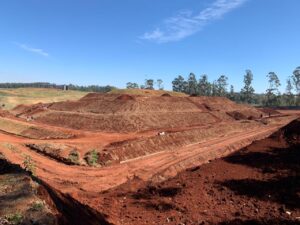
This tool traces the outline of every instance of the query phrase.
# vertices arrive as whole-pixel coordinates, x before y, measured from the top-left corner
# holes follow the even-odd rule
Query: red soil
[[[23,110],[18,109],[18,115],[27,116],[33,116],[37,122],[74,129],[110,132],[129,132],[155,130],[159,129],[176,128],[196,126],[211,124],[222,121],[232,121],[230,112],[240,113],[245,119],[252,118],[259,118],[262,113],[255,109],[247,106],[239,105],[225,98],[214,97],[171,97],[167,98],[162,96],[157,97],[122,95],[106,94],[108,95],[91,93],[84,97],[78,101],[71,101],[54,103],[50,105],[34,105],[31,110],[27,108]]]
[[[198,166],[181,173],[174,178],[158,184],[149,183],[136,179],[117,188],[111,190],[102,195],[99,201],[104,213],[111,215],[115,224],[217,224],[222,225],[228,224],[279,225],[300,224],[300,154],[299,150],[300,142],[300,120],[293,122],[265,140],[258,141],[234,154],[202,166]]]
[[[247,146],[257,140],[264,139],[295,118],[294,116],[264,118],[268,123],[257,120],[245,120],[237,121],[226,113],[234,111],[256,118],[261,112],[248,106],[238,105],[224,98],[191,97],[147,97],[135,96],[135,100],[126,100],[115,99],[120,95],[89,94],[79,101],[54,103],[44,110],[32,114],[32,110],[21,112],[26,117],[28,112],[35,117],[34,124],[44,127],[76,132],[76,137],[63,140],[49,140],[50,143],[74,146],[83,154],[95,147],[101,152],[106,152],[100,160],[106,167],[98,168],[67,165],[24,146],[33,143],[30,139],[0,133],[0,152],[10,161],[23,166],[24,155],[30,156],[36,167],[36,176],[52,193],[58,205],[63,205],[62,209],[72,224],[107,224],[109,220],[115,224],[178,224],[182,223],[189,224],[217,223],[237,217],[244,220],[253,218],[252,206],[242,206],[252,201],[249,196],[239,195],[236,191],[226,186],[224,182],[230,179],[259,179],[259,181],[267,181],[276,177],[266,177],[257,169],[222,159],[203,165]],[[260,208],[253,205],[255,213],[259,209],[258,219],[266,215],[266,219],[270,219],[267,214],[273,205],[266,207],[263,202]],[[172,180],[164,181],[193,166],[201,167],[182,173]],[[290,143],[279,139],[278,146],[289,147]],[[34,144],[44,144],[44,140],[35,140]],[[279,215],[271,211],[271,215],[277,220]],[[242,210],[236,214],[236,210],[246,208],[245,215]],[[167,134],[161,136],[156,134],[163,131]],[[145,193],[146,197],[135,197],[140,194]],[[15,148],[5,147],[8,142]],[[76,128],[76,131],[60,127]],[[290,140],[294,140],[295,136],[291,135]],[[292,215],[299,212],[293,210]],[[283,137],[290,137],[284,133]],[[279,218],[283,222],[284,216]]]

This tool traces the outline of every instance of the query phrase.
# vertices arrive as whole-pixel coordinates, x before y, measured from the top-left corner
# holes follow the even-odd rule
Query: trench
[[[0,158],[0,174],[13,173],[24,173],[32,178],[31,179],[39,184],[42,193],[42,197],[45,202],[53,208],[59,213],[56,215],[58,224],[61,225],[112,225],[107,221],[106,215],[102,214],[86,205],[82,204],[67,194],[64,194],[59,191],[54,189],[49,185],[43,181],[38,178],[33,176],[27,172],[17,164],[13,164],[8,161],[4,158]]]

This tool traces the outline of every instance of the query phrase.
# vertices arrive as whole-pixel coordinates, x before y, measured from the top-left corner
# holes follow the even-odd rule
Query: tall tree
[[[139,88],[139,85],[136,83],[129,82],[126,84],[126,88],[129,89],[135,89]]]
[[[180,75],[172,81],[172,85],[173,91],[180,92],[184,92],[184,78]]]
[[[163,86],[163,80],[161,79],[157,79],[157,83],[156,81],[158,88],[158,90],[163,90],[164,89]]]
[[[228,78],[224,75],[222,75],[218,78],[217,82],[218,96],[225,96],[227,92],[227,88],[228,84],[227,82]]]
[[[145,82],[145,89],[153,90],[154,88],[154,80],[152,79],[146,79]]]
[[[213,81],[212,85],[211,83],[211,88],[212,90],[211,89],[212,95],[213,96],[218,96],[218,88],[217,81]]]
[[[295,104],[294,97],[295,99],[293,92],[293,87],[291,77],[288,77],[287,81],[286,82],[286,88],[285,92],[283,96],[283,100],[285,105],[292,106]]]
[[[230,85],[230,91],[228,95],[228,98],[233,101],[235,101],[235,97],[234,86],[232,85]]]
[[[297,95],[296,104],[299,105],[300,105],[300,66],[296,68],[293,72],[293,79],[295,87],[296,93],[297,91]]]
[[[196,77],[194,73],[190,73],[188,79],[188,94],[193,95],[197,95],[198,93],[197,86],[198,86]]]
[[[244,76],[244,86],[241,90],[241,100],[246,103],[250,103],[249,104],[253,102],[254,89],[251,84],[252,84],[253,79],[253,75],[251,70],[246,70],[246,74]]]
[[[210,84],[208,81],[208,79],[207,74],[206,76],[205,74],[201,76],[198,83],[198,92],[200,96],[209,96],[211,94],[211,90],[209,89],[211,89]]]
[[[269,87],[266,91],[266,98],[265,105],[268,106],[274,106],[279,104],[279,97],[280,93],[278,89],[281,84],[279,79],[275,72],[269,72],[267,76],[268,79]]]

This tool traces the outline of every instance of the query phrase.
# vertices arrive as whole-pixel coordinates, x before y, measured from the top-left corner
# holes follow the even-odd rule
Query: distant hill
[[[71,100],[77,100],[86,95],[88,92],[79,91],[75,91],[71,90],[65,91],[59,89],[47,88],[0,88],[0,105],[2,109],[10,110],[16,106],[22,104],[33,104],[41,102],[44,103]]]

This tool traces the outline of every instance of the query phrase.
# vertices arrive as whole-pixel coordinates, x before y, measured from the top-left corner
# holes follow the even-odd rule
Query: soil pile
[[[33,105],[31,109],[26,108],[20,113],[24,116],[34,116],[35,120],[42,123],[76,129],[111,132],[131,132],[183,127],[199,126],[217,123],[223,121],[231,121],[233,117],[226,113],[235,111],[236,114],[243,115],[242,119],[259,118],[262,113],[254,108],[244,105],[239,105],[225,98],[217,97],[188,97],[142,96],[107,94],[101,94],[91,93],[77,101],[70,101],[54,103],[50,105]],[[39,109],[44,109],[44,111],[38,110]]]
[[[270,108],[259,108],[257,109],[268,115],[279,115],[282,114],[278,111],[274,109]]]
[[[296,120],[283,128],[278,132],[266,139],[258,141],[243,149],[222,159],[218,159],[207,164],[189,169],[175,177],[162,183],[156,184],[133,180],[126,184],[102,194],[103,202],[113,203],[103,206],[103,211],[108,213],[116,224],[182,224],[215,224],[219,225],[232,224],[250,224],[257,225],[270,224],[281,225],[300,224],[300,199],[299,195],[300,187],[300,161],[299,142],[290,144],[288,136],[299,136],[300,121]],[[109,214],[111,210],[114,214]]]

